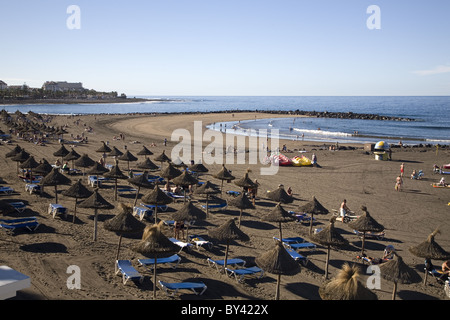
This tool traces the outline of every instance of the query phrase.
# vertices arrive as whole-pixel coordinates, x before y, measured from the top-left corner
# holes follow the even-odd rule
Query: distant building
[[[72,83],[64,82],[46,81],[42,87],[45,90],[56,92],[56,91],[60,91],[64,92],[69,91],[81,91],[85,90],[82,85],[82,83]]]
[[[4,81],[0,80],[0,90],[4,90],[8,88],[8,86]]]

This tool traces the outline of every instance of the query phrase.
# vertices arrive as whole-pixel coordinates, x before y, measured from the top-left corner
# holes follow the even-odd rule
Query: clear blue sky
[[[139,95],[344,95],[450,95],[450,1],[446,0],[307,0],[239,0],[148,0],[144,1],[18,0],[0,0],[0,79],[11,85],[27,83],[30,87],[40,87],[46,80],[82,82],[85,88]],[[370,4],[380,7],[381,30],[370,30],[365,23],[371,15],[366,12]],[[80,29],[70,30],[65,22],[71,15],[66,12],[70,4],[80,7]]]

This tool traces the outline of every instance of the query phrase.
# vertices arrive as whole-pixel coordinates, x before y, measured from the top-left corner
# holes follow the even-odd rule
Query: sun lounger
[[[432,265],[431,259],[427,259],[425,260],[425,264],[424,271],[426,272],[434,278],[437,282],[442,284],[443,283],[447,280],[449,279],[449,278],[448,274],[445,274],[441,271],[443,270],[437,270],[433,264]]]
[[[295,216],[297,220],[297,222],[304,223],[310,223],[312,217],[305,213],[296,213],[293,211],[289,211],[289,213]],[[313,222],[317,221],[315,220],[317,219],[313,218]]]
[[[118,188],[117,190],[119,194],[132,193],[136,193],[137,191],[137,189],[129,187],[130,188]]]
[[[193,245],[191,243],[187,243],[176,239],[172,237],[168,239],[173,243],[179,246],[180,248],[180,252],[185,248],[190,251],[191,250],[192,250]]]
[[[450,289],[449,280],[446,280],[444,286],[444,291],[447,297],[450,298]]]
[[[126,284],[128,280],[143,282],[144,277],[132,266],[131,261],[127,260],[116,260],[115,269],[116,276],[117,275],[121,274],[123,279],[123,284]]]
[[[89,185],[93,187],[100,187],[102,183],[107,181],[110,179],[108,178],[102,177],[92,176],[88,176]]]
[[[164,192],[175,201],[180,201],[189,200],[190,198],[189,196],[179,195],[175,193],[167,191]]]
[[[238,282],[242,282],[244,280],[245,276],[250,275],[259,274],[258,278],[262,278],[264,274],[264,271],[260,268],[256,266],[252,267],[240,269],[237,269],[225,268],[225,270],[229,276],[234,276],[235,278]]]
[[[163,178],[159,176],[148,176],[148,181],[155,184],[164,184],[164,178]]]
[[[49,204],[48,211],[49,215],[50,214],[55,218],[57,214],[61,214],[64,215],[65,219],[67,216],[67,208],[59,204]]]
[[[366,231],[365,233],[365,237],[368,238],[374,238],[378,240],[380,240],[384,239],[385,235],[385,233],[384,231],[380,232],[374,232]],[[353,234],[354,233],[360,237],[364,236],[363,235],[363,232],[360,232],[356,230],[353,230]]]
[[[30,277],[23,274],[7,266],[0,266],[0,300],[4,300],[9,299],[15,297],[18,291],[29,288],[31,285],[31,281]]]
[[[158,205],[157,207],[158,211],[159,212],[163,212],[167,211],[168,207],[167,205]],[[150,205],[141,203],[140,206],[145,207],[152,210],[157,206],[154,205]]]
[[[176,254],[166,258],[157,258],[156,260],[156,264],[168,264],[174,269],[178,266],[181,261],[181,257]],[[138,259],[138,262],[143,266],[147,268],[151,271],[152,271],[155,263],[155,259],[147,258],[149,259]]]
[[[0,187],[0,194],[6,194],[8,195],[14,192],[14,189],[10,187]]]
[[[227,202],[225,202],[218,204],[214,204],[202,205],[201,207],[204,209],[218,209],[216,210],[225,209],[227,206]]]
[[[148,209],[149,208],[139,206],[135,206],[133,209],[133,216],[138,216],[141,221],[143,220],[146,215],[150,215],[152,214],[152,210]]]
[[[208,265],[212,267],[213,266],[215,266],[219,272],[220,271],[223,270],[224,264],[224,260],[213,260],[209,258],[207,258]],[[244,260],[237,258],[233,258],[235,259],[227,259],[227,266],[237,266],[244,267],[246,262]]]
[[[294,260],[300,262],[305,266],[306,266],[309,260],[308,259],[308,258],[302,255],[293,249],[289,248],[286,248],[286,250],[291,256]]]
[[[170,283],[159,280],[159,284],[168,296],[173,296],[180,290],[189,290],[191,291],[197,295],[201,295],[206,291],[207,287],[204,283],[200,282],[188,282]]]
[[[283,238],[283,244],[289,248],[297,250],[300,249],[316,249],[317,247],[315,244],[307,242],[306,240],[300,237],[292,237],[288,238]],[[276,237],[273,237],[275,241],[280,241],[280,239]]]
[[[30,193],[31,194],[39,192],[41,190],[41,186],[37,184],[26,184],[25,187],[25,191]]]
[[[225,193],[234,197],[236,197],[240,195],[242,193],[238,191],[228,191]]]
[[[8,232],[13,232],[18,229],[26,229],[30,231],[34,231],[38,228],[39,224],[36,217],[32,217],[30,218],[6,219],[0,219],[0,227]]]
[[[8,203],[15,208],[15,210],[19,212],[20,213],[21,213],[26,210],[26,205],[22,202],[11,202],[13,203]]]
[[[200,236],[196,235],[190,235],[189,237],[191,242],[195,244],[197,249],[200,247],[205,247],[211,250],[213,246],[213,243],[209,241],[206,240]]]

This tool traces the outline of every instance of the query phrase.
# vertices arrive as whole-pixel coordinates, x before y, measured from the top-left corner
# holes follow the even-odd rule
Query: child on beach
[[[396,180],[395,189],[397,191],[401,191],[403,180],[402,182],[402,177],[403,176],[399,175]]]

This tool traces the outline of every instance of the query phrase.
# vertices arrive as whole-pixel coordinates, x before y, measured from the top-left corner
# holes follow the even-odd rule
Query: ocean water
[[[10,113],[18,110],[24,113],[31,111],[38,113],[53,114],[112,114],[135,113],[215,112],[229,110],[244,110],[315,111],[369,113],[394,117],[411,118],[416,121],[393,121],[296,117],[292,118],[255,119],[239,122],[217,123],[209,127],[214,129],[246,135],[257,134],[263,130],[271,132],[278,130],[280,138],[341,143],[350,142],[364,143],[383,140],[390,143],[419,144],[450,144],[450,96],[376,97],[362,97],[358,96],[344,97],[340,96],[336,97],[327,96],[321,97],[312,96],[300,97],[251,97],[247,96],[235,97],[217,97],[213,96],[199,97],[160,97],[148,96],[142,98],[155,98],[160,100],[153,102],[114,104],[44,105],[5,105],[1,107]]]

